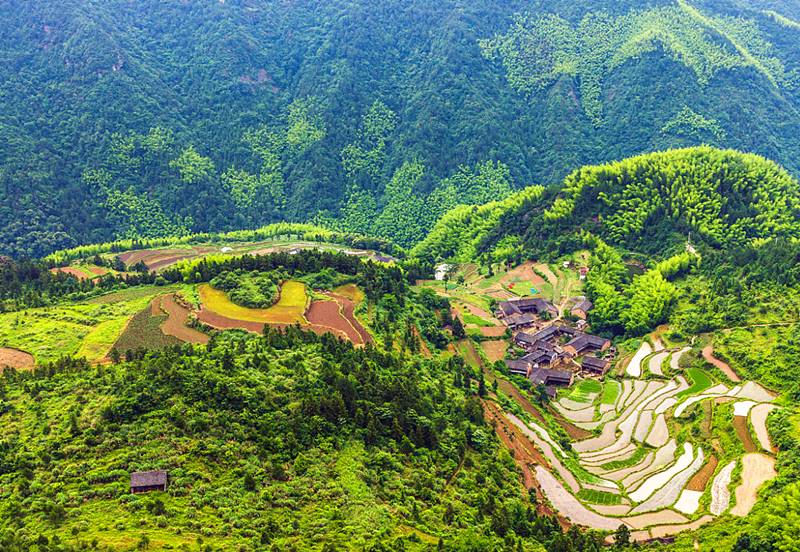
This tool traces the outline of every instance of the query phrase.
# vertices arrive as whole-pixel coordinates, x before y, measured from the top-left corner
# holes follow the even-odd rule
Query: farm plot
[[[159,310],[165,314],[167,318],[161,323],[160,328],[161,332],[165,335],[174,337],[183,342],[201,344],[206,344],[209,340],[209,336],[188,326],[191,311],[183,305],[178,303],[174,294],[170,294],[161,298],[158,302]]]
[[[627,375],[634,378],[639,378],[642,374],[642,370],[641,365],[643,360],[653,352],[651,345],[645,341],[641,345],[629,363],[626,369]]]
[[[763,484],[777,476],[775,469],[775,458],[759,453],[754,453],[750,454],[745,454],[742,458],[742,470],[741,479],[742,481],[735,491],[736,502],[735,506],[731,509],[731,514],[742,517],[749,514],[756,502],[758,490]]]
[[[729,378],[732,382],[736,383],[741,382],[741,378],[734,372],[730,365],[714,356],[713,344],[708,344],[702,351],[703,359],[714,366]]]
[[[574,523],[604,530],[624,524],[634,530],[634,537],[640,540],[666,537],[707,523],[730,509],[732,480],[736,465],[742,461],[742,474],[731,513],[744,516],[751,509],[761,485],[774,476],[774,455],[754,453],[760,444],[768,453],[773,452],[766,431],[766,419],[775,396],[754,382],[744,382],[733,388],[716,382],[703,370],[691,367],[674,376],[680,358],[689,348],[645,354],[649,345],[644,345],[640,355],[652,377],[623,377],[621,381],[609,378],[604,384],[591,380],[581,381],[550,405],[550,411],[568,419],[577,426],[596,431],[582,439],[572,436],[572,448],[559,446],[549,437],[546,421],[538,419],[535,429],[509,416],[505,416],[548,461],[533,467],[542,492],[555,510]],[[718,464],[722,454],[742,454],[742,448],[712,439],[714,424],[730,424],[723,432],[740,433],[747,451],[741,460],[725,457],[727,464],[720,470]],[[720,416],[712,416],[720,397],[734,403],[719,409]],[[748,421],[752,424],[754,437],[750,437]],[[688,410],[700,402],[703,409]],[[730,411],[741,415],[730,418]]]
[[[681,349],[672,353],[670,360],[670,370],[674,373],[680,371],[680,361],[681,357],[692,349],[688,347],[685,347]]]
[[[271,307],[264,309],[255,309],[240,306],[232,302],[224,292],[207,285],[201,286],[199,290],[202,306],[199,317],[202,321],[214,327],[215,317],[223,317],[229,320],[262,324],[279,324],[286,325],[307,323],[304,314],[308,300],[304,284],[292,281],[287,281],[281,286],[280,297],[277,303]]]
[[[773,448],[769,436],[766,425],[766,421],[769,413],[777,407],[773,404],[763,403],[752,408],[750,415],[750,420],[757,438],[762,449],[768,452],[772,452]]]
[[[30,309],[9,313],[0,314],[0,347],[24,351],[33,356],[37,364],[54,361],[64,355],[84,356],[93,363],[103,360],[129,320],[148,305],[153,296],[159,292],[163,293],[164,287],[157,291],[152,287],[142,287],[116,292],[117,301],[107,302],[101,297],[79,303]]]
[[[732,474],[738,462],[732,461],[723,468],[717,475],[712,482],[711,495],[711,504],[709,509],[712,514],[718,516],[725,512],[728,508],[730,503],[730,492],[729,488],[732,478]]]
[[[648,364],[648,368],[650,373],[657,376],[663,376],[662,365],[669,355],[669,351],[663,351],[658,353],[657,353],[650,358]]]
[[[0,369],[7,368],[11,368],[21,370],[30,369],[34,367],[35,363],[35,359],[31,354],[21,350],[10,348],[0,348]]]
[[[489,341],[483,341],[481,345],[489,361],[493,363],[499,360],[503,360],[505,357],[509,346],[506,340],[493,340]]]

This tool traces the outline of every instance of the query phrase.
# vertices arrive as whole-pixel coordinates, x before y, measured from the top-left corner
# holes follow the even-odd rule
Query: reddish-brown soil
[[[349,340],[355,344],[364,344],[361,336],[342,314],[340,305],[337,301],[333,300],[312,301],[312,303],[306,314],[306,318],[310,324],[331,329],[333,334],[344,334]]]
[[[167,314],[168,318],[160,327],[161,331],[166,335],[172,336],[189,343],[206,344],[209,340],[209,336],[193,328],[187,326],[190,310],[176,302],[174,293],[153,301],[159,301],[160,310]]]
[[[202,307],[197,316],[198,320],[213,328],[222,330],[235,329],[241,329],[255,333],[263,333],[264,323],[260,322],[252,322],[233,319],[224,316]]]
[[[689,482],[686,488],[689,490],[701,492],[705,491],[709,481],[713,476],[719,461],[712,454],[701,470],[696,473]]]
[[[357,304],[351,299],[342,295],[332,293],[327,294],[335,299],[340,306],[342,314],[346,320],[358,334],[361,339],[361,343],[370,343],[374,340],[370,334],[357,319],[354,313]]]
[[[357,344],[361,344],[365,342],[359,329],[371,340],[371,337],[350,312],[352,321],[347,318],[347,305],[338,302],[345,299],[337,296],[337,300],[325,301],[316,301],[312,303],[313,311],[309,309],[307,316],[311,316],[315,321],[309,320],[310,324],[303,324],[301,328],[320,334],[330,333],[340,338],[349,340]],[[261,322],[244,321],[230,318],[208,310],[202,307],[197,316],[199,321],[213,328],[221,330],[240,329],[254,333],[262,334],[265,323]],[[285,324],[269,324],[273,327],[278,328],[286,327]],[[353,340],[353,336],[357,336],[358,341]],[[333,321],[337,326],[330,325]],[[358,326],[353,325],[354,321]]]
[[[93,274],[97,276],[101,276],[107,274],[108,270],[104,268],[96,266],[91,266],[86,268]]]
[[[84,272],[80,270],[73,267],[61,267],[51,269],[51,272],[55,274],[60,272],[69,275],[71,275],[82,281],[90,279]]]
[[[494,402],[486,400],[482,401],[484,409],[484,416],[488,423],[493,426],[504,447],[510,451],[515,462],[522,473],[522,485],[526,490],[535,489],[537,497],[542,495],[541,489],[534,473],[534,466],[538,464],[548,466],[546,458],[540,453],[526,436],[513,424],[508,423],[501,410]],[[536,509],[539,514],[549,516],[554,514],[544,501],[536,500]],[[569,523],[559,516],[559,521],[563,528],[569,527]]]
[[[495,340],[493,341],[483,341],[481,345],[487,357],[490,362],[495,362],[499,360],[504,360],[506,352],[509,346],[507,341],[503,340]]]
[[[705,360],[720,370],[733,382],[741,382],[741,378],[737,375],[729,365],[723,361],[713,356],[713,345],[709,344],[702,351],[702,355]]]
[[[35,365],[35,359],[31,354],[17,349],[9,348],[0,348],[0,369],[7,367],[21,370],[28,369],[32,369]]]
[[[742,416],[734,416],[733,421],[733,425],[737,435],[741,441],[746,452],[749,453],[757,452],[758,449],[752,439],[752,437],[749,431],[746,417]]]

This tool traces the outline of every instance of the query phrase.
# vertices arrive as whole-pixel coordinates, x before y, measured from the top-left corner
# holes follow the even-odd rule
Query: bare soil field
[[[709,343],[702,351],[702,355],[705,360],[720,370],[732,381],[737,383],[741,382],[741,378],[737,375],[729,365],[723,361],[713,356],[713,345]]]
[[[504,340],[494,340],[492,341],[483,341],[481,345],[487,357],[490,362],[495,362],[499,360],[504,360],[506,352],[508,348],[508,343]]]
[[[747,454],[742,457],[742,482],[735,490],[736,504],[731,510],[731,514],[738,516],[745,516],[751,511],[757,500],[757,493],[760,487],[766,482],[777,476],[775,469],[775,459],[760,453]]]
[[[749,453],[755,453],[758,449],[753,441],[749,431],[746,417],[740,416],[734,416],[732,424],[735,430],[737,435],[742,443],[745,451]]]
[[[35,366],[35,359],[30,353],[12,348],[0,348],[0,369],[7,367],[20,370],[31,369]]]
[[[60,272],[61,273],[73,276],[80,281],[88,280],[92,279],[83,271],[74,267],[60,267],[51,269],[52,273],[56,274]]]
[[[711,455],[705,465],[692,477],[686,487],[686,489],[693,491],[698,491],[703,492],[706,488],[718,465],[718,461],[716,457]]]
[[[265,323],[261,322],[256,322],[246,321],[229,318],[202,307],[197,316],[198,320],[211,327],[220,330],[237,329],[241,329],[255,333],[262,333]]]
[[[341,313],[347,323],[357,334],[362,344],[370,343],[374,340],[371,335],[361,323],[355,315],[355,310],[358,304],[363,298],[363,293],[356,288],[357,293],[353,292],[353,298],[337,293],[331,293],[330,296],[335,299],[341,309]],[[354,344],[360,342],[353,339]]]
[[[760,404],[752,408],[750,418],[754,431],[761,447],[766,451],[773,452],[773,448],[766,425],[766,421],[769,413],[777,407],[775,405],[764,403],[766,404]]]
[[[506,328],[503,326],[486,326],[480,328],[481,335],[488,337],[503,337],[506,332]]]
[[[342,314],[340,304],[336,301],[332,299],[330,300],[314,300],[306,314],[306,318],[312,326],[317,326],[325,328],[331,328],[335,334],[342,335],[355,344],[363,344],[363,340],[361,336]]]

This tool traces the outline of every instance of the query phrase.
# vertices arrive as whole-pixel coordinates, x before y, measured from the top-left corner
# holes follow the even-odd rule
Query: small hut
[[[156,491],[166,491],[167,483],[167,472],[162,470],[153,470],[155,471],[132,472],[130,476],[131,478],[130,485],[132,494]]]

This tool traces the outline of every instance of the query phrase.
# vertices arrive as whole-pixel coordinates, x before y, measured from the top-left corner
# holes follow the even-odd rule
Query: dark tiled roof
[[[131,487],[144,487],[166,485],[167,481],[167,472],[162,470],[155,470],[153,471],[135,472],[131,473]]]
[[[534,340],[537,341],[541,340],[546,341],[560,336],[561,335],[567,335],[574,336],[578,331],[568,326],[557,325],[553,324],[533,335]]]
[[[607,370],[610,365],[610,361],[602,359],[592,356],[584,356],[582,363],[582,367],[590,369],[603,372]]]
[[[602,349],[606,344],[611,342],[607,339],[589,334],[579,334],[566,345],[571,346],[578,352],[591,348],[594,349]]]
[[[535,320],[532,315],[528,314],[511,314],[506,317],[506,324],[510,326],[516,326],[527,325],[532,324]]]
[[[505,362],[510,372],[515,374],[519,374],[527,376],[527,372],[530,367],[530,365],[527,361],[523,360],[506,360]]]
[[[505,316],[509,316],[513,314],[520,314],[532,312],[539,314],[543,312],[558,312],[553,304],[541,298],[529,298],[527,299],[519,299],[507,301],[503,301],[498,304],[498,308]]]
[[[586,312],[590,311],[593,307],[593,306],[592,302],[587,299],[584,298],[584,299],[580,301],[574,306],[572,310],[577,310],[579,309],[585,312]]]
[[[535,385],[549,385],[553,384],[558,385],[568,385],[572,380],[573,375],[571,371],[540,368],[532,371],[529,377],[530,381]]]

